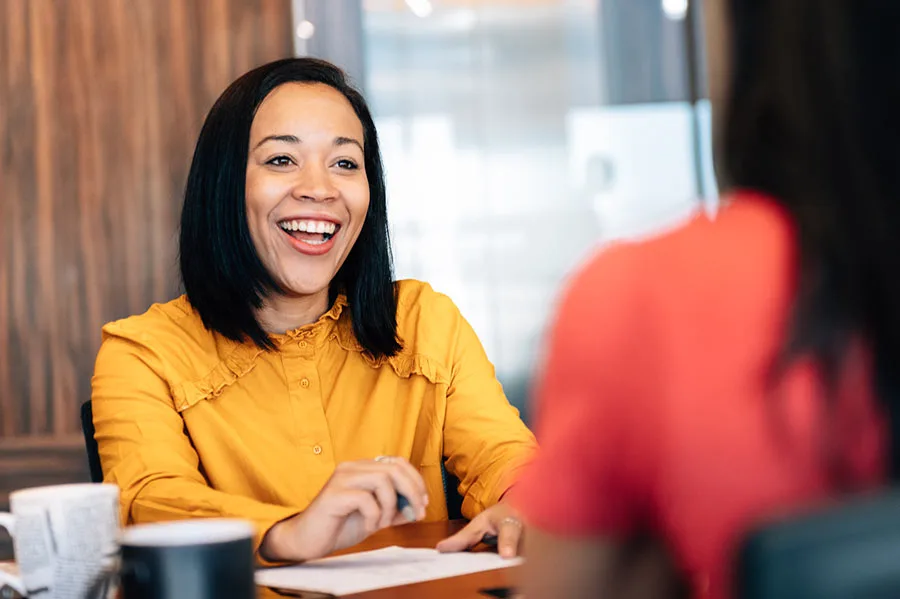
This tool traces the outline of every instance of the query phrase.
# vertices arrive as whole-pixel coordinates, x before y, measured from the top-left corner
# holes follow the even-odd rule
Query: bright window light
[[[406,0],[406,4],[415,15],[422,18],[428,17],[433,11],[433,6],[430,0]]]
[[[662,8],[667,17],[673,20],[681,20],[685,18],[687,14],[689,0],[662,0]]]

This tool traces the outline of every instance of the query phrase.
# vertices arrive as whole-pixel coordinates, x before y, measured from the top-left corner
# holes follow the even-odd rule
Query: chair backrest
[[[742,599],[892,599],[900,597],[900,491],[889,491],[883,493],[853,500],[834,507],[767,525],[753,532],[745,541],[740,551],[737,576],[738,596]]]
[[[458,491],[459,485],[459,480],[447,470],[443,462],[441,465],[441,471],[445,496],[447,505],[448,517],[450,520],[461,519],[463,518],[461,510],[463,499]]]
[[[88,400],[81,405],[81,422],[85,443],[90,473],[92,482],[98,483],[103,481],[103,475],[100,461],[98,445],[94,437],[94,429],[91,400]]]

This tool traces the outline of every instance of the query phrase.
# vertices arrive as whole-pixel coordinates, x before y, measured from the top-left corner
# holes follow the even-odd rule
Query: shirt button
[[[322,447],[319,445],[315,445],[313,448],[313,453],[316,455],[320,455],[322,452]]]
[[[310,387],[310,383],[308,379],[307,378],[303,378],[300,382],[301,387],[306,388]]]
[[[299,345],[302,348],[306,348],[308,345],[309,344],[305,341],[301,341],[300,340]]]

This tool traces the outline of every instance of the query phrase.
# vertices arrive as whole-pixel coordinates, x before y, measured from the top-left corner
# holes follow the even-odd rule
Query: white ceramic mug
[[[0,513],[0,526],[6,529],[12,537],[19,575],[15,576],[0,569],[0,587],[7,585],[31,599],[85,599],[97,581],[115,560],[120,529],[119,490],[116,485],[87,483],[30,488],[13,492],[10,496],[11,513]]]

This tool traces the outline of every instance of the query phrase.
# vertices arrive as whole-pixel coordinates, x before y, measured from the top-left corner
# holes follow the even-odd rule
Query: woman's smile
[[[289,244],[297,251],[304,254],[316,256],[326,254],[334,247],[341,225],[337,222],[320,218],[307,218],[300,217],[284,219],[278,222],[278,226],[285,235]]]

